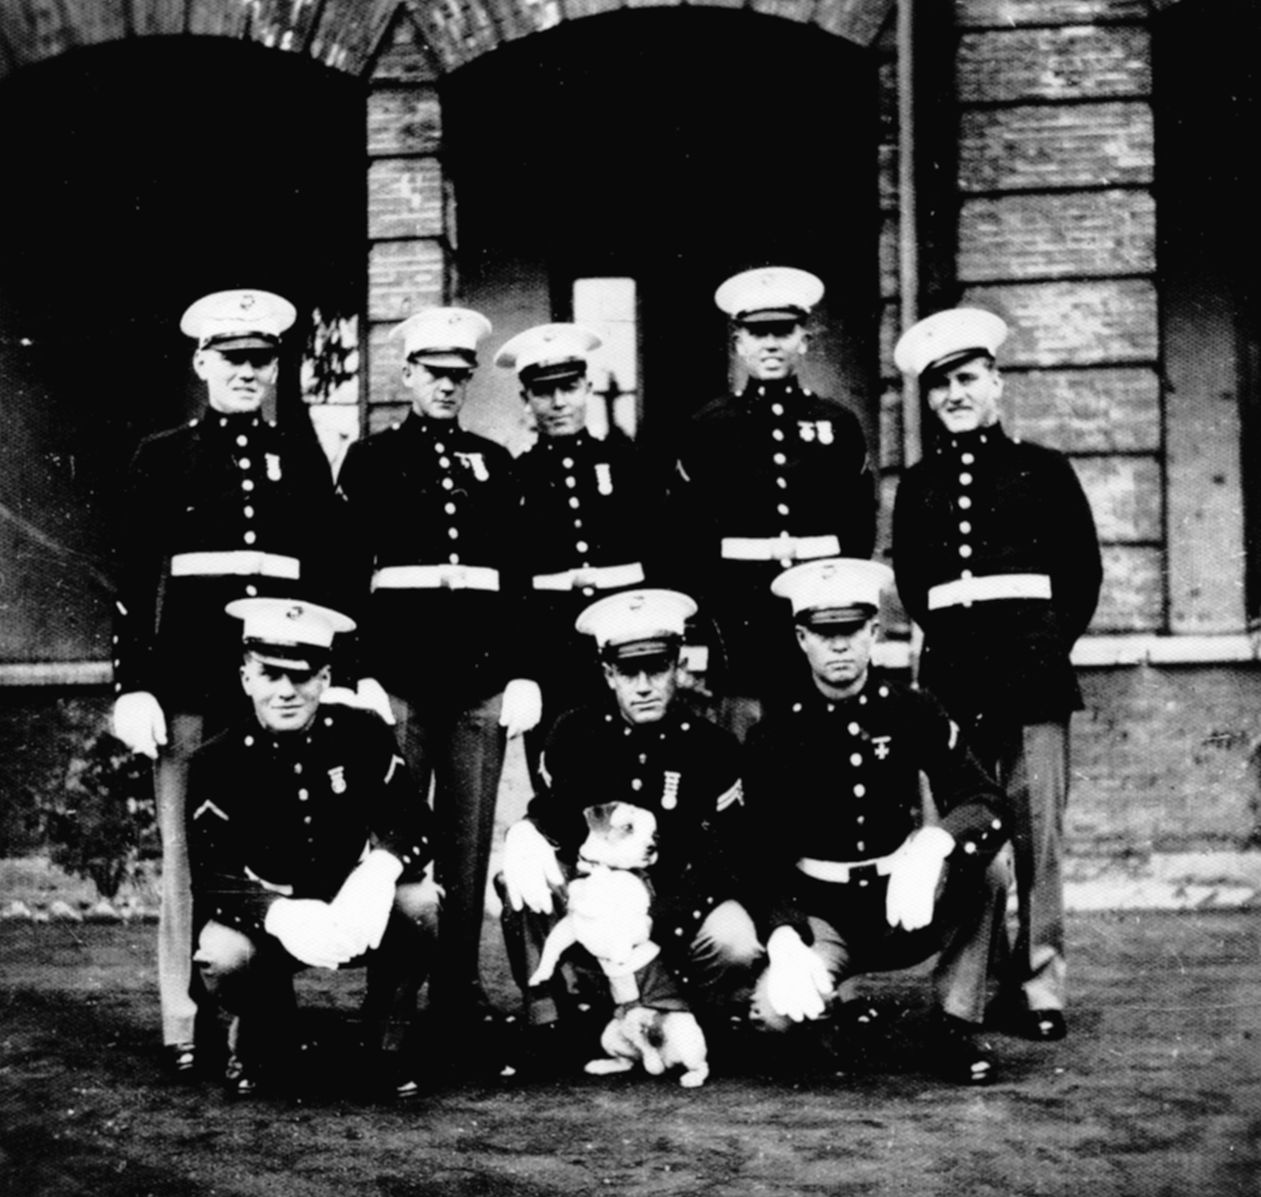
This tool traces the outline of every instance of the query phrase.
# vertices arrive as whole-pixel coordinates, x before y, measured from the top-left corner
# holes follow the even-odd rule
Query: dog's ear
[[[611,824],[614,812],[622,803],[606,803],[589,806],[583,811],[589,830],[594,833],[602,833],[607,831]]]

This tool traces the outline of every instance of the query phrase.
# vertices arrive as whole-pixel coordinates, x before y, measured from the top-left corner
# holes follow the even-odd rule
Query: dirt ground
[[[157,1042],[152,926],[0,922],[0,1192],[28,1197],[93,1193],[94,1197],[176,1197],[376,1194],[385,1197],[542,1197],[554,1194],[680,1195],[933,1194],[1216,1195],[1258,1193],[1261,1172],[1261,920],[1252,912],[1074,914],[1069,925],[1075,988],[1071,1035],[1060,1044],[1036,1045],[999,1033],[992,1038],[1003,1068],[998,1081],[981,1091],[955,1088],[916,1072],[924,1053],[917,1036],[926,1008],[922,977],[906,973],[869,987],[889,1017],[871,1070],[797,1078],[727,1060],[698,1091],[641,1075],[546,1082],[467,1078],[435,1065],[424,1098],[403,1110],[375,1103],[355,1083],[348,1030],[360,974],[305,976],[301,988],[315,1080],[305,1096],[230,1100],[209,1080],[186,1086],[163,1076]],[[509,999],[496,929],[488,928],[488,981],[497,999]],[[460,1058],[466,1047],[433,1034],[434,1063]]]

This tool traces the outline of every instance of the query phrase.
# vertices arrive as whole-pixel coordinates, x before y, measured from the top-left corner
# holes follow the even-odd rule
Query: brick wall
[[[1069,850],[1088,855],[1215,848],[1236,849],[1261,844],[1261,717],[1261,669],[1254,665],[1237,666],[1156,668],[1148,666],[1080,671],[1087,709],[1074,716],[1072,792],[1067,822]]]
[[[1007,419],[1014,431],[1071,452],[1095,511],[1105,549],[1105,591],[1093,626],[1096,631],[1164,631],[1166,603],[1161,561],[1167,533],[1163,521],[1168,482],[1161,455],[1163,410],[1157,370],[1160,348],[1156,259],[1155,160],[1150,35],[1143,5],[1101,1],[1028,0],[1020,4],[956,0],[955,97],[959,106],[957,276],[961,300],[996,310],[1014,326],[1003,359],[1009,375]]]

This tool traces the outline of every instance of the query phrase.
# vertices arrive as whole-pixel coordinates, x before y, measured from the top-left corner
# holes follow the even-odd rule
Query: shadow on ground
[[[151,926],[0,924],[0,1192],[18,1197],[168,1197],[378,1194],[382,1197],[542,1197],[557,1194],[676,1195],[934,1194],[1244,1195],[1253,1196],[1261,1176],[1261,929],[1253,913],[1141,913],[1073,915],[1069,924],[1075,989],[1070,1038],[1039,1046],[996,1032],[1001,1078],[985,1090],[954,1089],[924,1074],[926,995],[921,975],[899,975],[870,987],[888,1015],[870,1067],[849,1074],[823,1068],[803,1077],[748,1058],[717,1060],[710,1081],[698,1091],[642,1076],[531,1082],[468,1074],[478,1046],[429,1027],[427,1093],[401,1111],[373,1101],[353,1040],[361,974],[304,976],[305,1081],[301,1092],[242,1102],[227,1099],[210,1079],[184,1086],[164,1077],[157,1045]],[[509,997],[493,928],[487,930],[489,988],[500,1001]]]

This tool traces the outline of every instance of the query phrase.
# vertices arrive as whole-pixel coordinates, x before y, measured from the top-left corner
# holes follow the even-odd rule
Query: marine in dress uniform
[[[703,612],[716,623],[724,658],[722,721],[740,736],[757,717],[762,699],[784,690],[794,669],[791,644],[768,588],[773,577],[795,562],[838,555],[867,556],[875,538],[875,489],[863,431],[855,415],[841,402],[814,394],[797,376],[809,342],[806,320],[825,292],[821,281],[809,272],[785,267],[768,267],[736,274],[718,288],[714,301],[732,319],[735,350],[749,376],[742,392],[715,400],[697,412],[684,433],[677,463],[674,496],[696,577],[687,587],[700,599]]]
[[[1001,931],[1006,889],[1005,869],[993,858],[1007,837],[1002,793],[968,749],[959,729],[930,695],[877,675],[869,669],[882,589],[893,579],[887,566],[867,560],[839,559],[800,564],[776,578],[773,594],[790,601],[798,644],[809,666],[809,678],[795,697],[772,709],[748,736],[745,777],[748,807],[747,900],[766,936],[768,965],[757,983],[752,1009],[753,1024],[773,1033],[829,1015],[846,980],[862,974],[908,967],[939,953],[932,980],[939,1008],[934,1064],[948,1078],[969,1084],[989,1080],[993,1063],[975,1033],[982,1023],[989,988],[991,952]],[[926,777],[938,818],[926,819],[920,776]]]
[[[588,355],[602,343],[596,334],[575,324],[553,323],[531,328],[509,340],[496,355],[496,365],[515,371],[538,430],[538,441],[515,461],[522,499],[519,547],[528,570],[526,611],[530,675],[542,686],[543,718],[525,742],[533,773],[549,727],[566,709],[600,696],[605,687],[587,637],[575,628],[577,615],[599,595],[659,581],[663,554],[664,485],[654,485],[647,463],[632,441],[616,431],[597,438],[585,426],[592,385],[588,373]]]
[[[686,621],[697,608],[688,596],[669,590],[639,589],[604,597],[584,610],[578,629],[596,642],[609,692],[605,700],[568,711],[553,727],[540,764],[544,788],[533,797],[525,817],[506,832],[502,881],[504,933],[513,974],[524,994],[530,1026],[552,1025],[574,1000],[559,983],[543,994],[526,988],[548,932],[564,913],[564,884],[579,868],[579,849],[587,835],[586,808],[617,801],[649,811],[657,821],[656,858],[642,873],[652,890],[653,937],[698,1012],[719,1008],[747,983],[760,951],[750,917],[733,898],[732,847],[743,804],[737,744],[730,734],[691,713],[681,713],[676,694],[679,656]]]
[[[187,817],[199,938],[196,958],[208,988],[234,1016],[228,1081],[235,1093],[246,1094],[295,1047],[293,974],[305,967],[335,968],[365,962],[368,972],[363,1012],[396,1097],[411,1097],[419,1090],[403,1052],[436,934],[437,892],[424,873],[432,852],[431,812],[419,794],[389,730],[375,713],[320,703],[329,683],[328,658],[335,633],[353,630],[353,621],[335,611],[303,601],[257,598],[233,602],[227,611],[242,620],[244,663],[239,676],[254,711],[197,750],[190,764]]]
[[[281,338],[297,315],[289,301],[263,290],[217,292],[193,303],[182,316],[181,329],[197,342],[192,368],[207,385],[208,410],[189,424],[147,438],[139,445],[127,473],[121,526],[114,664],[114,732],[129,747],[156,759],[155,782],[162,850],[162,889],[158,937],[158,968],[163,1040],[178,1071],[195,1067],[194,1030],[197,1005],[190,995],[192,928],[183,810],[188,757],[201,741],[238,711],[242,700],[233,662],[239,653],[239,628],[223,609],[234,598],[292,593],[297,586],[312,596],[326,594],[333,496],[330,472],[311,429],[278,429],[260,410],[276,386]]]
[[[404,754],[424,793],[433,782],[433,803],[439,826],[438,879],[445,891],[439,956],[431,988],[434,1002],[456,1018],[486,1007],[479,983],[479,946],[497,794],[507,734],[519,734],[538,722],[538,685],[519,673],[520,586],[514,541],[519,495],[509,452],[496,443],[462,428],[458,418],[477,359],[477,345],[490,331],[490,323],[476,311],[441,306],[420,311],[395,328],[404,352],[403,378],[413,396],[413,409],[402,422],[351,445],[338,478],[338,489],[347,502],[356,545],[363,554],[360,623],[361,692],[382,707],[381,688],[388,696]]]
[[[1091,509],[1068,458],[1054,450],[1007,436],[998,417],[1004,383],[994,358],[1008,330],[1000,317],[979,309],[954,309],[931,316],[907,330],[894,349],[898,366],[916,377],[941,427],[931,451],[902,477],[894,509],[893,550],[898,589],[907,610],[925,631],[918,679],[938,696],[965,730],[985,765],[996,773],[1011,799],[1019,926],[1009,982],[1021,991],[1023,1031],[1039,1040],[1064,1035],[1065,973],[1061,867],[1064,811],[1069,792],[1068,729],[1071,712],[1083,704],[1069,652],[1092,618],[1101,585],[1101,557]]]

